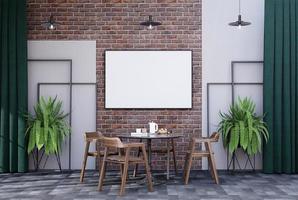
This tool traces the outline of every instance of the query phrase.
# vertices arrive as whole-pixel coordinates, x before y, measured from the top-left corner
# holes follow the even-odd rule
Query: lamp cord
[[[241,15],[241,0],[239,0],[239,15]]]

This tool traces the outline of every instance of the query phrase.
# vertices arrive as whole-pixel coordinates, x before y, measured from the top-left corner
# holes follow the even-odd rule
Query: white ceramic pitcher
[[[150,122],[149,123],[149,133],[156,133],[158,130],[158,124],[153,122],[154,121]]]

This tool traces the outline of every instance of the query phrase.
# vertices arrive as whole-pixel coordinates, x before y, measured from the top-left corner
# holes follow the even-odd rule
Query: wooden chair
[[[89,152],[90,143],[93,142],[95,142],[103,136],[101,133],[97,132],[87,132],[84,134],[85,144],[85,149],[83,161],[80,177],[80,182],[83,182],[87,160],[89,156],[94,157],[98,157],[99,160],[102,155],[103,158],[103,153],[99,153],[101,152],[98,150],[95,152]]]
[[[219,184],[219,180],[216,168],[214,156],[214,153],[212,149],[211,143],[216,142],[218,142],[219,138],[219,133],[215,132],[208,138],[193,138],[190,142],[189,149],[186,156],[185,163],[184,174],[184,178],[185,184],[188,184],[190,172],[191,167],[193,158],[198,158],[207,157],[210,168],[212,178],[215,180],[216,184]],[[196,144],[200,144],[200,143],[205,145],[205,151],[203,151],[195,152],[195,148]]]
[[[98,187],[99,191],[102,191],[103,183],[105,176],[106,169],[107,163],[113,163],[120,164],[121,184],[119,195],[123,195],[125,191],[126,179],[127,179],[128,169],[129,164],[144,164],[146,172],[148,185],[148,189],[150,192],[153,191],[150,168],[148,162],[147,156],[144,143],[130,143],[126,144],[122,143],[120,139],[116,137],[112,138],[108,137],[102,137],[100,140],[105,148],[104,153],[104,157],[102,163],[99,180],[99,184]],[[141,148],[142,150],[142,156],[140,157],[132,156],[130,155],[132,147],[133,148]],[[119,154],[117,155],[109,155],[110,149],[118,149]]]
[[[163,147],[151,150],[152,153],[162,154],[166,154],[167,156],[167,169],[169,169],[170,168],[169,159],[170,154],[172,153],[173,162],[174,166],[175,174],[178,175],[178,172],[176,158],[176,152],[175,145],[173,137],[170,141],[170,143],[167,139],[167,146],[165,148]],[[135,177],[137,174],[138,169],[138,165],[136,164],[133,175]],[[139,149],[138,154],[139,155],[141,151],[141,149]]]

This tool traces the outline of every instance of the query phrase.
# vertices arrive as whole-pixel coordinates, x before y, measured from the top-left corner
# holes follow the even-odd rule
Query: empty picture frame
[[[192,107],[192,51],[188,50],[105,50],[105,108],[112,109],[187,109]]]

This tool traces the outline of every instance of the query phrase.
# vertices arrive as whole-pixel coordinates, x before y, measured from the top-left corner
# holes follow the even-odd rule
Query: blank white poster
[[[192,51],[117,51],[105,51],[105,107],[110,108],[192,108]]]

